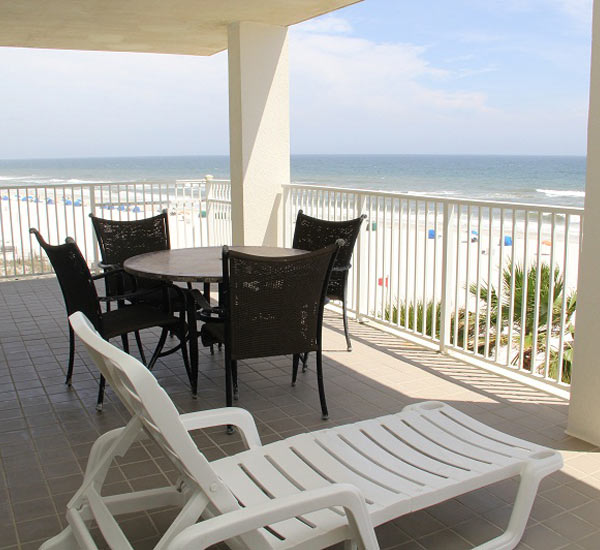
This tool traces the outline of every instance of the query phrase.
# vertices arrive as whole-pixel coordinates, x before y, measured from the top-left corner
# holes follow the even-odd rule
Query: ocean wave
[[[0,181],[22,180],[26,180],[32,177],[33,176],[0,176]]]
[[[544,194],[549,197],[572,197],[585,198],[585,191],[568,191],[564,190],[542,189],[536,189],[536,192]]]

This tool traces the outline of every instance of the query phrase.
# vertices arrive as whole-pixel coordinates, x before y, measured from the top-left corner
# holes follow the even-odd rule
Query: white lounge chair
[[[224,539],[231,548],[315,550],[347,540],[346,548],[379,548],[372,527],[517,474],[522,478],[508,528],[503,534],[478,547],[485,550],[514,548],[521,538],[541,479],[560,468],[563,462],[558,452],[500,433],[440,402],[425,402],[405,407],[401,413],[300,435],[262,446],[251,414],[240,408],[228,408],[180,415],[152,374],[140,362],[101,339],[81,312],[71,315],[70,322],[110,385],[133,416],[126,427],[107,432],[96,441],[91,451],[83,483],[67,506],[67,528],[44,544],[42,550],[57,549],[96,548],[85,522],[94,518],[111,548],[121,550],[132,548],[113,516],[177,504],[182,510],[154,548],[175,550],[202,549]],[[112,496],[101,496],[102,485],[113,458],[124,454],[136,440],[150,436],[170,458],[181,476],[173,486]],[[188,434],[190,430],[229,424],[237,426],[249,450],[209,463]]]

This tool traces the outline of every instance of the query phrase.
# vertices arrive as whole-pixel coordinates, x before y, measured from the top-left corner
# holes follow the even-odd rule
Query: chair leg
[[[346,302],[345,298],[342,302],[343,310],[343,322],[344,330],[347,346],[347,351],[352,351],[352,346],[349,333],[348,326],[348,320]]]
[[[143,348],[139,331],[135,331],[135,337],[139,352],[143,363],[146,364],[146,360]]]
[[[160,335],[158,343],[152,356],[149,363],[147,365],[148,370],[152,370],[152,369],[158,358],[165,344],[169,330],[168,328],[163,328]]]
[[[129,353],[129,347],[128,334],[122,334],[121,337],[123,349],[126,353]]]
[[[181,350],[185,368],[190,380],[190,384],[193,398],[197,398],[198,375],[198,371],[197,362],[194,366],[190,366],[188,351],[186,343],[186,331],[185,324],[182,324],[179,330],[179,337],[181,345]]]
[[[304,354],[301,354],[302,368],[302,372],[305,373],[308,367],[307,365],[308,355],[309,357],[309,352],[305,352]]]
[[[322,365],[322,351],[320,348],[316,353],[317,373],[317,377],[319,393],[320,400],[322,412],[322,419],[324,420],[328,419],[328,412],[325,395],[323,378]]]
[[[105,383],[106,383],[105,379],[103,375],[101,375],[99,384],[99,388],[97,400],[96,410],[100,413],[103,409],[103,404],[105,388]]]
[[[293,364],[292,379],[292,383],[291,384],[293,388],[296,384],[298,369],[300,358],[300,354],[294,354],[293,357]]]
[[[237,401],[239,399],[238,382],[238,365],[237,360],[233,360],[231,361],[232,369],[232,375],[233,395],[233,399]]]
[[[68,369],[65,383],[70,387],[72,383],[72,378],[74,363],[75,341],[75,336],[74,332],[72,328],[69,323],[69,356]]]

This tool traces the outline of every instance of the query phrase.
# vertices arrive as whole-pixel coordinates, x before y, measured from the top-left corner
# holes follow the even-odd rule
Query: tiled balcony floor
[[[353,322],[354,352],[346,353],[338,317],[328,314],[325,335],[325,382],[331,417],[328,422],[321,421],[313,367],[300,377],[296,388],[290,388],[291,367],[289,358],[249,361],[240,367],[240,405],[252,411],[265,443],[297,433],[394,412],[417,400],[441,399],[495,428],[563,451],[566,467],[543,482],[520,549],[600,549],[600,454],[598,449],[565,435],[567,402]],[[124,424],[128,415],[109,393],[103,414],[97,414],[94,409],[97,373],[81,346],[78,350],[72,389],[63,384],[69,346],[63,302],[55,278],[0,283],[0,549],[32,549],[64,527],[65,504],[79,485],[90,446],[100,433]],[[464,549],[481,543],[505,528],[517,481],[509,480],[386,524],[377,531],[382,549]],[[182,411],[224,406],[222,355],[202,352],[198,400],[192,400],[179,354],[158,363],[154,373]],[[154,445],[139,445],[110,469],[108,491],[117,492],[158,486],[175,473]],[[174,513],[168,509],[156,513],[124,516],[122,524],[140,549],[152,547]],[[220,427],[194,436],[201,450],[211,459],[242,449],[238,436],[227,436]],[[146,333],[144,340],[150,349],[154,336]]]

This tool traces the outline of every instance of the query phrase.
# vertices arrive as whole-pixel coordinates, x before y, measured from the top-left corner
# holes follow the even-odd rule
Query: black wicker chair
[[[137,220],[111,220],[97,217],[89,213],[99,245],[102,261],[99,266],[106,271],[116,271],[120,272],[120,277],[107,277],[105,280],[107,296],[128,294],[131,303],[148,303],[152,305],[159,305],[164,296],[163,288],[165,283],[152,279],[132,276],[122,271],[123,262],[130,257],[145,253],[170,249],[170,239],[167,210],[163,210],[161,214],[148,218]],[[168,295],[172,298],[176,297],[176,290],[170,289]]]
[[[346,290],[348,275],[351,265],[350,261],[362,222],[367,216],[362,214],[359,218],[345,221],[331,221],[310,217],[299,210],[297,217],[293,241],[294,248],[312,251],[334,243],[339,239],[343,239],[344,243],[337,254],[327,289],[327,298],[342,301],[344,329],[348,352],[352,350],[351,340],[349,335],[346,300]]]
[[[184,343],[186,330],[184,315],[177,317],[162,309],[143,304],[127,305],[103,313],[99,303],[111,300],[126,301],[129,295],[116,295],[104,298],[98,297],[94,281],[103,278],[120,276],[117,269],[93,277],[74,239],[67,238],[64,245],[49,245],[35,228],[31,228],[29,233],[33,233],[46,253],[55,272],[64,297],[67,315],[80,310],[89,318],[98,332],[106,339],[121,336],[125,352],[129,351],[127,334],[134,331],[143,362],[146,363],[139,335],[140,330],[155,327],[162,327],[160,338],[151,358],[147,365],[149,369],[153,367],[157,359],[165,354],[161,353],[165,343],[168,331],[172,330]],[[69,360],[66,383],[71,384],[74,362],[75,343],[73,331],[69,324]],[[191,373],[185,344],[176,347],[182,350],[184,364],[191,381]],[[97,406],[99,411],[102,407],[105,381],[101,375]],[[165,353],[172,353],[176,349],[172,349]]]
[[[204,337],[212,336],[215,341],[225,341],[226,405],[231,406],[234,398],[238,398],[237,361],[243,359],[293,354],[292,386],[296,383],[300,355],[309,351],[316,351],[318,385],[323,418],[328,417],[323,381],[322,364],[322,330],[323,310],[329,277],[337,253],[341,245],[341,241],[320,250],[298,255],[275,258],[251,255],[223,248],[223,306],[220,310],[224,323],[206,323],[203,327]]]

